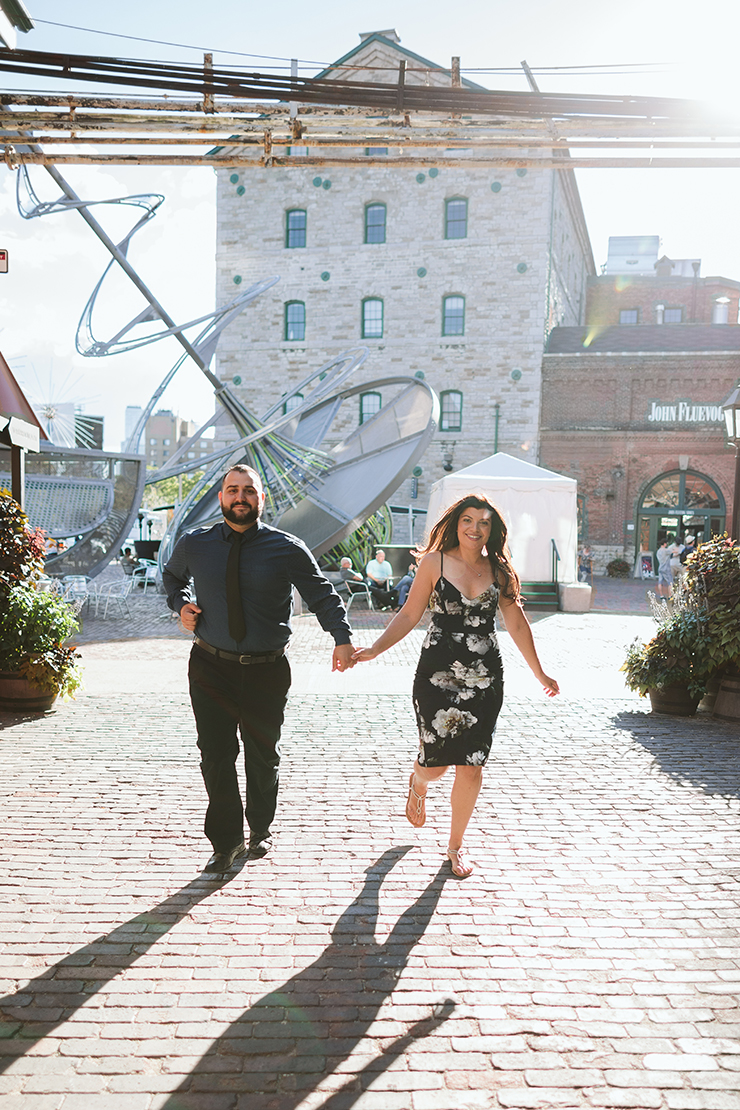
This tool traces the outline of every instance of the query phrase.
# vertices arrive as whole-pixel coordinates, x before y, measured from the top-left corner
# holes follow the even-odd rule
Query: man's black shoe
[[[236,859],[248,852],[244,840],[233,848],[225,852],[215,852],[206,864],[203,870],[206,872],[212,872],[221,873],[227,871]]]
[[[272,847],[272,838],[269,832],[262,834],[251,834],[249,841],[249,854],[251,858],[261,858],[267,855]]]

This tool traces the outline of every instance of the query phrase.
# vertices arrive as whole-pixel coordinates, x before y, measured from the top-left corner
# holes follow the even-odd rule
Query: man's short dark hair
[[[258,472],[252,467],[246,464],[234,464],[225,471],[222,477],[221,488],[223,489],[226,480],[229,474],[233,472],[242,473],[247,473],[256,476],[261,486],[263,485],[262,480]]]

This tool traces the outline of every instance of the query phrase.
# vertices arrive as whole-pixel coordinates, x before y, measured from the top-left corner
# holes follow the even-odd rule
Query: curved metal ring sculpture
[[[161,546],[160,560],[166,559],[183,531],[221,519],[217,496],[222,471],[230,464],[245,461],[261,475],[267,495],[265,518],[300,536],[317,555],[326,551],[364,522],[393,492],[425,450],[440,416],[438,398],[426,383],[414,377],[391,377],[355,386],[345,385],[369,356],[365,347],[346,351],[309,374],[259,419],[208,369],[223,329],[249,304],[280,279],[275,277],[260,281],[220,309],[178,326],[142,281],[127,258],[132,237],[153,218],[164,199],[160,194],[141,194],[101,201],[82,201],[54,167],[44,167],[62,191],[54,201],[41,201],[33,188],[26,164],[18,175],[18,209],[27,220],[63,210],[78,211],[113,256],[85,305],[76,333],[76,349],[86,357],[100,357],[130,351],[173,335],[185,351],[155,390],[127,444],[127,452],[138,453],[144,428],[153,408],[189,356],[210,381],[221,408],[179,449],[166,466],[145,475],[147,484],[201,468],[204,473],[175,514]],[[145,298],[146,306],[107,341],[96,338],[93,326],[96,304],[114,265],[123,270]],[[396,391],[373,418],[343,437],[335,428],[349,399],[370,388]],[[139,208],[143,212],[118,244],[114,244],[88,209],[108,203]],[[190,449],[209,428],[227,419],[236,427],[237,438],[224,448],[192,461],[187,458]],[[139,506],[132,503],[97,559],[86,571],[95,574],[112,558],[132,523]],[[158,320],[163,326],[142,336],[134,330]],[[192,342],[184,334],[199,325],[205,325]]]

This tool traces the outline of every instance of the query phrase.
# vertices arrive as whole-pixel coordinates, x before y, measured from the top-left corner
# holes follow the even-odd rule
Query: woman
[[[414,827],[425,825],[425,802],[428,784],[442,776],[450,765],[456,768],[451,797],[452,818],[448,854],[453,874],[460,879],[468,877],[474,869],[463,847],[463,838],[476,802],[503,697],[503,671],[494,625],[497,606],[501,609],[510,636],[549,697],[559,693],[558,683],[543,672],[519,595],[519,581],[508,554],[506,526],[496,508],[483,496],[468,496],[451,506],[433,528],[427,546],[419,552],[420,563],[406,603],[371,648],[358,649],[354,655],[355,662],[369,661],[401,640],[417,625],[429,604],[433,616],[422,650],[412,690],[421,744],[409,783],[406,816]]]

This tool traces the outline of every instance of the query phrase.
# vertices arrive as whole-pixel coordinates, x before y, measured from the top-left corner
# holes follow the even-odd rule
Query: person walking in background
[[[666,598],[670,597],[673,579],[673,575],[670,567],[671,555],[669,547],[669,542],[674,538],[668,535],[659,546],[657,552],[658,574],[657,589],[656,591],[658,595]]]
[[[589,545],[583,545],[579,552],[578,559],[578,581],[584,583],[591,581],[592,577],[592,554]]]
[[[681,560],[681,555],[685,545],[678,543],[674,537],[672,541],[669,545],[670,561],[670,568],[672,575],[672,581],[675,585],[682,575],[683,571]]]
[[[453,504],[433,527],[427,544],[419,553],[420,563],[406,603],[371,647],[356,649],[355,662],[370,661],[402,639],[417,625],[429,604],[432,616],[413,684],[413,698],[420,738],[419,751],[409,782],[406,816],[414,827],[425,824],[427,787],[454,765],[455,777],[451,796],[452,818],[447,854],[454,876],[463,879],[474,869],[463,847],[463,839],[477,799],[503,697],[503,669],[495,631],[496,610],[500,607],[509,634],[548,696],[559,694],[558,683],[544,673],[537,655],[531,629],[522,608],[518,577],[509,559],[506,524],[494,506],[486,497],[469,496]]]
[[[398,600],[398,594],[391,584],[393,573],[392,565],[387,561],[383,550],[378,549],[374,558],[368,562],[365,570],[371,594],[381,608],[395,608]]]
[[[335,641],[332,670],[344,671],[352,666],[351,630],[341,601],[301,539],[268,526],[259,519],[266,499],[259,474],[242,463],[227,470],[218,495],[224,522],[186,534],[178,543],[162,574],[169,605],[194,637],[189,668],[190,694],[197,727],[202,773],[208,797],[204,831],[215,851],[204,870],[221,873],[248,850],[253,857],[263,856],[272,848],[271,827],[276,808],[279,776],[279,739],[290,682],[290,668],[284,652],[291,634],[292,590],[294,586]],[[243,809],[235,765],[239,750],[237,729],[241,737],[246,774],[246,805]],[[244,815],[250,831],[248,847],[244,840]]]

